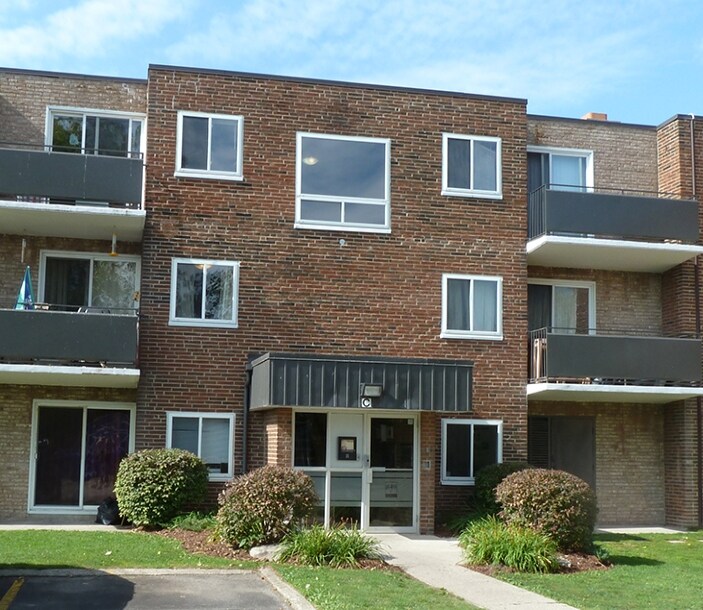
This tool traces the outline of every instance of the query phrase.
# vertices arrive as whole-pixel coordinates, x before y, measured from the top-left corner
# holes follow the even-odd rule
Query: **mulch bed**
[[[583,553],[559,553],[559,559],[568,564],[563,566],[558,573],[562,573],[566,574],[597,570],[607,570],[612,566],[602,563],[596,556]],[[474,571],[491,576],[496,576],[497,574],[515,572],[510,568],[503,566],[467,565],[466,567]]]

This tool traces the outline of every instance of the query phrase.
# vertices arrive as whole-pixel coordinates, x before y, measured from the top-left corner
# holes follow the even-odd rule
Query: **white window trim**
[[[202,419],[226,419],[229,423],[228,473],[209,473],[209,481],[229,481],[234,475],[234,437],[235,421],[236,417],[234,413],[214,412],[180,411],[167,411],[166,448],[172,448],[172,427],[173,419],[178,417],[187,418],[196,418],[199,420],[198,429],[198,458],[202,453]]]
[[[495,137],[448,133],[442,133],[442,187],[441,194],[447,196],[466,197],[490,199],[503,199],[502,186],[502,142],[501,138]],[[471,173],[470,177],[473,185],[474,175],[473,176],[474,144],[475,141],[483,141],[496,143],[496,191],[486,190],[457,188],[448,186],[448,141],[451,139],[467,140],[471,142]]]
[[[563,148],[548,146],[541,146],[527,145],[527,153],[533,153],[550,154],[549,165],[550,176],[552,175],[551,158],[552,155],[579,157],[586,159],[586,173],[585,177],[586,183],[583,187],[590,190],[594,189],[594,155],[593,150],[572,148]]]
[[[597,326],[596,319],[596,282],[591,281],[560,279],[532,278],[528,278],[528,284],[533,284],[579,288],[585,288],[589,290],[589,334],[595,334]],[[554,293],[552,290],[552,316],[555,310],[554,303]],[[551,327],[553,324],[553,318],[550,322]]]
[[[238,305],[239,283],[239,274],[240,262],[236,261],[225,261],[209,259],[191,258],[173,258],[171,265],[171,274],[169,320],[169,326],[176,326],[204,327],[219,328],[238,328]],[[176,317],[177,265],[181,263],[199,265],[212,265],[233,267],[232,320],[194,318],[180,318]],[[204,289],[203,294],[203,299],[207,296]]]
[[[52,250],[40,250],[38,290],[37,301],[41,303],[45,301],[45,284],[46,264],[47,258],[70,258],[88,260],[90,261],[90,272],[88,301],[92,302],[92,290],[93,270],[95,261],[107,261],[114,262],[127,261],[136,263],[135,284],[134,292],[136,297],[134,300],[138,305],[141,279],[141,257],[138,255],[124,255],[120,254],[116,257],[105,253]]]
[[[243,181],[243,149],[244,117],[240,115],[229,115],[180,110],[177,116],[176,168],[174,174],[178,177],[215,179],[238,181]],[[181,168],[182,156],[183,117],[199,117],[208,119],[208,137],[207,164],[210,165],[211,157],[211,139],[212,119],[218,119],[234,121],[238,122],[237,131],[237,143],[236,168],[233,172],[217,170],[185,168]]]
[[[502,299],[502,288],[503,278],[498,276],[466,275],[462,274],[442,274],[442,297],[441,338],[462,339],[503,340],[502,312],[503,308]],[[476,280],[485,281],[494,281],[497,285],[497,302],[496,331],[482,331],[449,329],[447,326],[447,305],[448,279],[472,281]],[[470,315],[471,321],[471,325],[473,328],[473,303],[471,303]]]
[[[475,474],[473,470],[473,451],[474,447],[473,438],[475,425],[494,426],[497,428],[497,463],[503,462],[502,452],[503,436],[503,424],[502,420],[460,419],[443,418],[441,421],[441,482],[443,485],[466,486],[475,484]],[[447,436],[446,431],[447,425],[464,425],[471,426],[472,451],[470,457],[470,471],[473,476],[465,477],[451,477],[446,474],[446,461],[447,449],[446,442]]]
[[[67,106],[50,105],[46,107],[45,128],[45,143],[48,147],[53,145],[53,114],[61,114],[79,116],[83,116],[87,115],[107,118],[130,119],[139,119],[142,123],[142,127],[140,136],[139,151],[144,159],[146,147],[147,118],[145,114],[125,111],[118,111]]]
[[[322,134],[303,132],[298,132],[296,136],[296,196],[294,228],[381,233],[391,233],[390,171],[390,152],[391,140],[386,138],[379,138],[330,134]],[[384,187],[385,195],[384,199],[369,199],[363,198],[310,195],[302,193],[302,146],[303,138],[309,138],[380,143],[385,146],[385,161],[384,166],[385,176]],[[345,202],[384,206],[385,210],[385,221],[383,225],[360,223],[334,222],[328,222],[316,220],[305,220],[301,218],[301,199],[340,202],[343,206]]]
[[[106,409],[125,410],[130,412],[130,425],[128,447],[128,453],[133,453],[135,449],[136,425],[136,404],[125,402],[71,400],[55,399],[34,399],[32,403],[32,411],[29,468],[28,503],[28,514],[61,514],[94,513],[97,505],[87,505],[83,504],[74,507],[56,506],[43,506],[35,507],[34,500],[36,481],[36,459],[35,454],[37,443],[39,407],[74,407],[83,409],[84,427],[87,409]],[[83,430],[82,447],[84,451],[85,435],[85,430]],[[81,466],[81,473],[85,466],[85,458]]]

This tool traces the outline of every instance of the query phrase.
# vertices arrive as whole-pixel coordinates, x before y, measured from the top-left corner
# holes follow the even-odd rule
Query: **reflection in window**
[[[242,117],[181,112],[179,116],[178,133],[178,150],[176,174],[184,176],[242,179]]]
[[[237,288],[239,263],[218,261],[174,259],[172,265],[171,324],[200,324],[218,326],[237,326]]]
[[[388,140],[307,134],[298,134],[298,163],[297,223],[301,226],[308,225],[340,226],[375,229],[389,228],[389,152],[390,144]]]
[[[143,119],[129,116],[114,116],[73,111],[52,111],[52,149],[56,151],[113,156],[139,156],[141,148],[141,138]]]
[[[172,412],[167,414],[167,446],[171,448],[177,448],[185,450],[199,456],[207,465],[211,479],[219,479],[231,477],[233,473],[232,462],[232,447],[234,416],[230,414],[204,413],[180,413]]]

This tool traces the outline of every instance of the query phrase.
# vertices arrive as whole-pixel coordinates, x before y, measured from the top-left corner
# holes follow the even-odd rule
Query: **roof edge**
[[[239,77],[240,78],[265,79],[310,84],[320,84],[348,88],[360,88],[384,91],[390,91],[443,96],[449,96],[492,101],[507,102],[516,104],[527,105],[527,99],[491,95],[410,87],[395,85],[387,85],[305,77],[300,77],[250,72],[234,71],[227,70],[155,64],[150,64],[147,70],[156,70]]]
[[[553,121],[574,122],[582,124],[598,124],[614,126],[619,126],[643,129],[652,130],[656,130],[658,126],[634,123],[627,123],[618,121],[608,120],[589,119],[543,115],[533,114],[527,113],[527,120],[547,121],[548,120]]]
[[[53,78],[57,79],[64,78],[69,78],[89,80],[96,80],[122,82],[132,82],[142,84],[147,84],[147,79],[143,79],[131,77],[106,76],[85,74],[28,69],[0,67],[0,73],[27,75],[28,76],[41,76],[47,78]]]

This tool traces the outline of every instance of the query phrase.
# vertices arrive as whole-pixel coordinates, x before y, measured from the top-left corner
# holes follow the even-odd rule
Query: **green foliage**
[[[116,478],[115,491],[120,509],[120,514],[137,526],[153,526],[165,523],[184,510],[185,506],[201,503],[205,497],[208,478],[207,466],[200,458],[189,452],[179,449],[148,449],[128,455],[121,461]]]
[[[515,462],[506,462],[490,465],[483,468],[476,474],[475,481],[475,502],[477,511],[484,514],[497,514],[500,509],[500,505],[496,500],[495,491],[497,486],[509,475],[515,472],[531,468],[530,463],[517,461]]]
[[[561,551],[590,551],[597,513],[597,503],[595,493],[587,483],[574,475],[563,471],[540,469],[527,469],[509,475],[497,486],[496,497],[502,507],[501,516],[506,522],[532,528],[545,534],[555,541]]]
[[[282,542],[282,550],[277,559],[284,561],[290,561],[304,565],[317,566],[328,565],[332,567],[357,567],[359,559],[377,559],[381,557],[378,547],[378,541],[365,535],[355,528],[349,529],[339,525],[330,529],[326,529],[320,525],[314,525],[310,528],[295,530],[286,535]]]
[[[217,516],[217,534],[228,543],[234,546],[245,548],[279,541],[292,529],[310,516],[318,500],[314,485],[309,476],[302,472],[274,465],[268,465],[236,478],[224,489],[219,498],[220,507]]]
[[[171,520],[166,526],[170,529],[178,529],[190,531],[199,532],[215,528],[216,524],[216,519],[213,513],[190,512],[182,515],[178,515]]]
[[[473,523],[460,534],[459,543],[464,550],[466,560],[471,564],[488,565],[502,565],[523,572],[552,572],[558,570],[558,563],[556,558],[557,548],[555,542],[545,535],[532,529],[515,524],[505,524],[495,516],[490,516]]]

